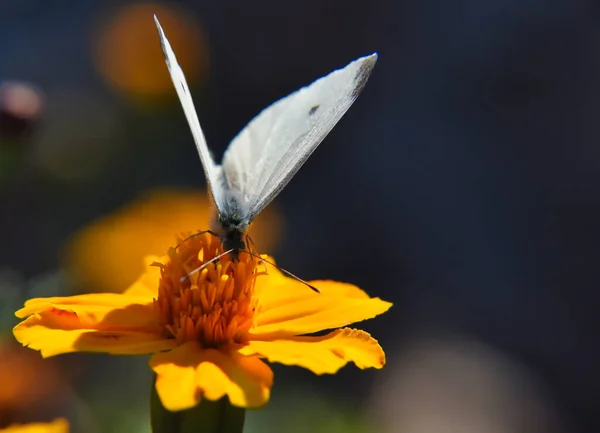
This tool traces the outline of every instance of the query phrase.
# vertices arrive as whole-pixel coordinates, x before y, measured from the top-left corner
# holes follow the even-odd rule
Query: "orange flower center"
[[[238,260],[232,261],[229,253],[207,265],[200,271],[195,270],[221,253],[220,239],[206,233],[188,239],[176,248],[171,248],[168,254],[169,258],[166,264],[161,264],[161,278],[159,284],[158,298],[155,303],[166,336],[176,339],[179,344],[189,341],[197,341],[205,348],[217,348],[232,344],[236,345],[245,343],[246,336],[253,323],[256,302],[253,298],[255,281],[258,274],[255,260],[249,254],[241,253]]]

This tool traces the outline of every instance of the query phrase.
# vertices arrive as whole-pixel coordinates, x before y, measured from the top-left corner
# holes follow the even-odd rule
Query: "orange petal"
[[[82,351],[89,352],[102,352],[114,354],[140,354],[153,353],[174,347],[175,341],[171,339],[165,339],[159,332],[154,333],[119,330],[108,331],[74,327],[76,319],[70,319],[64,320],[56,316],[57,312],[43,312],[30,317],[19,324],[13,330],[14,336],[20,343],[32,349],[41,351],[42,357],[48,357],[66,353]]]
[[[19,317],[31,316],[13,328],[13,332],[17,340],[24,345],[40,351],[46,357],[68,352],[81,351],[106,352],[116,354],[130,354],[149,353],[173,347],[174,341],[164,339],[152,303],[148,303],[148,298],[105,293],[75,296],[71,297],[39,298],[27,301],[24,307],[15,314]]]
[[[167,259],[166,255],[162,257],[156,256],[148,256],[144,258],[144,268],[145,270],[140,276],[128,289],[124,291],[123,295],[145,296],[151,299],[158,297],[158,292],[159,282],[161,275],[160,267],[152,264],[157,263],[164,263]]]
[[[271,362],[276,362],[288,365],[296,365],[309,369],[316,374],[335,373],[343,366],[349,362],[353,362],[356,366],[362,369],[369,368],[382,368],[385,363],[385,353],[376,340],[364,331],[347,328],[336,330],[324,336],[316,337],[292,337],[284,340],[262,341],[250,341],[248,345],[241,349],[240,353],[248,355],[257,355],[265,358]]]
[[[213,401],[228,395],[231,404],[242,407],[260,407],[268,402],[273,379],[273,374],[269,367],[258,358],[242,356],[236,353],[227,353],[212,349],[203,349],[195,342],[189,342],[171,351],[157,354],[150,361],[150,366],[157,375],[156,389],[163,406],[167,409],[173,411],[188,409],[198,404],[203,397]]]
[[[311,298],[317,294],[304,284],[290,277],[286,276],[274,266],[265,264],[268,276],[259,278],[258,277],[255,290],[261,300],[261,304],[266,308],[277,306],[305,298]],[[359,288],[351,284],[335,282],[331,285],[326,285],[332,281],[312,281],[311,284],[320,284],[319,289],[323,293],[333,296],[341,296],[368,299],[369,295]],[[262,257],[275,264],[274,258],[263,254]]]
[[[59,418],[49,423],[35,423],[16,425],[12,425],[4,429],[0,429],[0,433],[69,433],[69,425],[66,419]]]
[[[39,313],[50,311],[65,318],[77,318],[78,328],[94,328],[110,329],[115,327],[124,328],[154,327],[158,325],[158,316],[154,313],[153,299],[143,296],[136,296],[108,293],[101,293],[62,297],[36,298],[26,301],[25,306],[14,314],[18,317],[23,318]]]
[[[327,329],[337,328],[374,317],[387,311],[393,305],[378,298],[371,298],[363,291],[354,285],[332,281],[311,281],[310,283],[319,289],[321,293],[316,293],[298,281],[285,277],[269,268],[269,276],[257,278],[257,295],[259,299],[259,306],[255,325],[250,332],[255,336],[284,336],[312,333]]]

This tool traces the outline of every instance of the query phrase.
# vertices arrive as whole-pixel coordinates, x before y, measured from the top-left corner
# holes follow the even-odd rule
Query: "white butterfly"
[[[359,58],[348,65],[279,100],[265,109],[248,124],[232,141],[224,154],[222,165],[216,164],[210,155],[183,72],[158,20],[155,16],[161,44],[169,71],[187,119],[200,157],[210,191],[218,212],[219,231],[225,250],[235,258],[245,249],[244,235],[249,225],[255,218],[282,190],[353,103],[364,87],[377,60],[377,54]]]

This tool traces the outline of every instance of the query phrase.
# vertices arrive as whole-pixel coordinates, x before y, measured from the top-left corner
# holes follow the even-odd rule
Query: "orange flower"
[[[149,44],[148,41],[156,37],[156,28],[150,18],[156,13],[164,20],[172,31],[173,44],[181,55],[181,63],[186,69],[192,83],[200,84],[208,77],[209,55],[208,40],[203,29],[190,12],[163,2],[124,2],[121,7],[115,9],[111,17],[104,13],[98,27],[98,34],[94,35],[95,44],[94,59],[98,71],[112,88],[136,102],[144,103],[165,95],[173,96],[171,79],[164,66],[163,56],[158,44]]]
[[[34,423],[26,424],[12,425],[4,429],[0,429],[0,433],[69,433],[69,425],[67,421],[63,419],[57,419],[49,423]]]
[[[123,294],[92,294],[67,297],[29,299],[16,315],[24,320],[12,331],[19,342],[41,352],[44,357],[75,351],[104,352],[115,354],[136,354],[155,353],[149,364],[157,376],[156,390],[164,406],[173,411],[194,407],[203,398],[215,400],[227,395],[232,404],[241,407],[260,407],[268,402],[273,379],[273,372],[261,359],[304,367],[317,374],[334,373],[350,361],[360,368],[381,368],[385,363],[385,354],[375,339],[362,330],[341,328],[320,336],[306,335],[375,317],[391,308],[391,303],[370,297],[356,286],[332,281],[311,281],[322,293],[315,293],[303,284],[282,274],[246,253],[241,254],[238,261],[231,261],[229,254],[208,265],[199,272],[189,274],[221,251],[219,239],[206,233],[189,239],[176,249],[170,249],[166,258],[149,258],[147,271]]]
[[[52,397],[54,402],[58,402],[64,399],[64,380],[58,367],[55,362],[44,361],[39,355],[24,348],[12,340],[1,340],[0,345],[0,428],[18,421],[28,419],[32,408],[38,406],[48,399]]]
[[[144,257],[151,255],[162,255],[172,245],[173,233],[184,232],[197,232],[199,227],[205,227],[210,224],[212,207],[206,192],[199,190],[160,189],[151,192],[117,211],[94,222],[77,233],[67,245],[65,259],[67,270],[79,287],[84,287],[86,292],[122,292],[133,283],[144,270]],[[250,234],[255,243],[264,251],[268,251],[274,245],[279,233],[280,221],[275,207],[269,206],[252,225]]]

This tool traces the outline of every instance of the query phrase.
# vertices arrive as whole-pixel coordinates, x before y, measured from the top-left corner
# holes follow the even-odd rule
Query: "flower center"
[[[256,302],[253,298],[255,279],[261,273],[257,271],[256,262],[251,255],[242,252],[234,262],[228,254],[209,264],[201,270],[190,274],[195,270],[221,253],[220,240],[216,237],[206,233],[188,239],[168,252],[169,259],[166,264],[161,264],[161,278],[159,284],[158,298],[155,303],[166,336],[176,339],[179,344],[189,341],[197,341],[204,347],[217,348],[232,344],[244,344],[247,333],[253,324]]]

